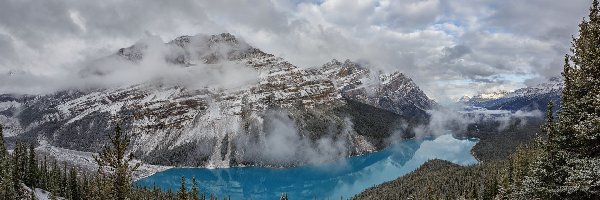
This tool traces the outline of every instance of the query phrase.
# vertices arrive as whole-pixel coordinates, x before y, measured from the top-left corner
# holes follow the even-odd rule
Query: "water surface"
[[[347,158],[333,163],[287,168],[243,167],[217,169],[195,168],[176,168],[167,170],[137,181],[136,185],[150,187],[157,186],[164,190],[171,189],[175,191],[179,189],[181,176],[188,178],[187,188],[191,186],[189,179],[196,177],[202,192],[210,193],[219,197],[229,196],[233,199],[277,199],[282,192],[286,192],[291,199],[330,199],[349,198],[369,187],[389,181],[413,171],[429,159],[441,159],[462,165],[469,165],[478,162],[469,152],[477,141],[456,139],[450,135],[443,135],[434,139],[420,140],[408,140],[402,141],[382,151],[361,156]]]

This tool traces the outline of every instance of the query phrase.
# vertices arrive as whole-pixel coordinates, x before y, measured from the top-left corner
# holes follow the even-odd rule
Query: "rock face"
[[[184,85],[166,84],[160,80],[113,88],[71,90],[37,96],[0,95],[0,123],[6,126],[7,141],[20,140],[81,151],[96,152],[108,141],[108,134],[112,133],[114,124],[119,123],[133,139],[132,152],[140,159],[151,164],[224,167],[245,165],[288,166],[311,162],[319,162],[346,156],[362,154],[384,148],[389,137],[397,131],[406,137],[411,137],[407,127],[427,121],[426,111],[436,105],[415,85],[411,79],[400,73],[386,74],[376,74],[356,63],[332,61],[319,68],[301,69],[278,57],[254,48],[230,34],[225,33],[217,35],[181,36],[163,46],[169,52],[161,56],[175,67],[193,69],[197,67],[213,66],[217,68],[223,63],[241,65],[257,74],[256,81],[239,87],[211,87],[189,88]],[[135,64],[142,64],[150,50],[147,44],[140,43],[121,49],[114,55],[107,57]],[[93,75],[100,76],[108,72],[103,68],[94,67],[81,70],[81,76]]]
[[[540,110],[546,110],[548,102],[553,102],[555,110],[559,108],[560,100],[560,96],[564,83],[563,79],[556,77],[552,77],[547,82],[539,84],[535,86],[518,89],[512,92],[501,91],[489,94],[483,94],[475,96],[469,99],[463,100],[463,102],[469,105],[491,109],[512,110],[510,111],[523,110],[527,110],[527,111],[539,109]]]

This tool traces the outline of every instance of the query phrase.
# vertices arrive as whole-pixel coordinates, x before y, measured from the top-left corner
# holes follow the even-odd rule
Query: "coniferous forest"
[[[428,162],[415,171],[405,176],[369,189],[354,198],[359,199],[558,199],[600,199],[600,9],[598,0],[594,0],[588,17],[579,24],[579,36],[573,38],[571,52],[565,56],[563,75],[566,84],[561,96],[561,106],[557,114],[552,113],[553,105],[549,104],[545,117],[546,121],[540,128],[540,134],[531,142],[521,145],[507,159],[493,160],[484,160],[478,165],[463,167],[445,161],[435,160]]]
[[[555,105],[548,104],[544,122],[538,123],[531,123],[526,127],[510,126],[501,137],[496,134],[473,135],[480,138],[481,143],[473,150],[480,162],[470,166],[462,166],[441,160],[430,160],[416,170],[395,180],[374,186],[357,195],[352,199],[547,199],[551,200],[574,199],[600,199],[600,6],[598,0],[593,0],[588,17],[584,18],[579,25],[579,34],[573,38],[571,52],[565,55],[563,72],[564,86],[558,111],[553,113]],[[92,173],[37,155],[32,144],[18,142],[10,152],[5,145],[4,137],[0,137],[0,199],[33,199],[47,195],[49,199],[96,199],[100,200],[151,199],[179,199],[184,200],[213,199],[228,199],[228,197],[219,197],[203,192],[199,183],[192,177],[181,177],[181,188],[176,191],[164,191],[158,188],[140,188],[133,185],[132,174],[140,165],[133,164],[134,156],[127,151],[130,144],[130,138],[117,126],[114,132],[110,134],[110,141],[95,158],[98,170]],[[288,194],[281,194],[280,199],[288,199]],[[191,182],[192,186],[188,188],[186,182]],[[0,134],[4,134],[0,126]]]
[[[8,152],[4,144],[3,137],[0,137],[0,199],[6,200],[23,199],[37,199],[37,196],[46,197],[50,199],[69,199],[76,200],[83,199],[102,200],[147,199],[175,199],[188,200],[219,199],[218,197],[201,193],[197,181],[192,177],[192,188],[185,188],[186,178],[182,177],[182,184],[179,191],[162,191],[158,188],[140,188],[132,186],[132,173],[139,165],[129,165],[133,158],[131,154],[126,154],[129,141],[128,136],[122,133],[118,125],[110,137],[111,143],[105,147],[95,159],[99,167],[98,171],[94,173],[83,172],[74,166],[68,166],[64,163],[58,163],[45,158],[38,157],[32,145],[17,143],[12,153]],[[3,129],[0,125],[0,135]]]

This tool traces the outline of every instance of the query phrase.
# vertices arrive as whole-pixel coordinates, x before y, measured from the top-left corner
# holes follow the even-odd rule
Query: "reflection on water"
[[[337,199],[341,197],[348,198],[374,185],[389,181],[413,171],[429,159],[440,159],[447,160],[460,165],[469,165],[477,162],[470,152],[476,141],[455,139],[450,135],[444,135],[437,138],[423,141],[411,140],[403,141],[382,151],[366,155],[349,158],[332,163],[280,169],[257,167],[229,168],[219,169],[193,168],[180,168],[164,171],[136,182],[136,185],[150,187],[157,186],[165,190],[171,189],[175,190],[179,189],[181,175],[189,179],[195,176],[203,192],[214,194],[220,197],[229,196],[233,199],[277,199],[282,192],[288,193],[292,199],[322,199],[326,198]]]

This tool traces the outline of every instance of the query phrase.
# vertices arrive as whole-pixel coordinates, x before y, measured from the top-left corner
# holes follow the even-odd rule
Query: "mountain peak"
[[[474,106],[483,107],[491,109],[499,109],[518,110],[523,109],[527,110],[538,109],[545,110],[549,100],[558,105],[560,98],[560,92],[564,86],[563,79],[559,77],[552,77],[546,82],[533,86],[518,89],[512,92],[498,91],[487,93],[477,95],[465,102],[466,103]]]
[[[472,98],[467,95],[465,95],[461,97],[458,99],[458,102],[465,103],[467,102]]]
[[[192,36],[186,35],[180,36],[164,44],[164,48],[169,48],[168,53],[164,54],[164,59],[171,63],[184,65],[188,66],[197,63],[201,63],[212,64],[224,60],[235,60],[240,58],[246,53],[250,53],[255,49],[243,41],[238,39],[233,35],[229,33],[220,33],[222,34],[210,35],[199,34]],[[145,41],[140,41],[129,47],[119,49],[116,55],[127,60],[134,62],[138,62],[142,60],[147,51],[150,46],[156,44],[149,44]]]
[[[362,120],[363,114],[387,116],[380,119],[426,119],[427,111],[436,104],[426,96],[411,79],[399,72],[388,74],[370,73],[369,69],[347,59],[342,62],[334,59],[319,68],[305,69],[299,68],[281,58],[249,46],[241,39],[227,33],[215,35],[180,36],[167,43],[151,38],[121,49],[114,55],[110,55],[106,59],[118,58],[145,66],[148,61],[161,63],[162,59],[168,63],[185,66],[176,70],[195,73],[190,80],[193,84],[176,82],[172,83],[148,84],[148,78],[134,84],[73,93],[55,94],[24,99],[12,110],[24,110],[16,114],[11,111],[0,112],[0,118],[5,116],[16,123],[12,126],[17,137],[42,138],[50,145],[68,149],[92,152],[100,148],[102,139],[95,133],[108,131],[116,117],[124,117],[124,131],[133,135],[132,150],[146,162],[158,164],[205,166],[229,166],[241,164],[278,164],[256,158],[245,149],[235,145],[252,141],[247,136],[268,135],[264,127],[270,123],[267,111],[280,109],[292,112],[291,116],[301,123],[297,124],[298,131],[305,135],[317,136],[322,133],[321,123],[341,123],[347,120]],[[350,153],[359,154],[382,148],[384,143],[380,138],[373,138],[369,128],[356,130],[346,139]],[[225,72],[227,66],[213,65],[222,62],[232,63],[236,68]],[[241,80],[243,86],[229,87],[223,85],[236,83]],[[190,150],[188,154],[178,155],[181,149]],[[178,154],[176,160],[162,159]],[[377,133],[388,138],[391,132]],[[143,56],[158,56],[149,61]],[[193,67],[201,64],[212,64],[205,67]],[[337,132],[335,137],[346,137]],[[108,69],[99,72],[114,73]],[[175,75],[171,79],[185,78]],[[252,81],[242,81],[250,76]],[[99,63],[98,68],[107,67]],[[201,81],[209,81],[206,85]]]
[[[494,99],[501,98],[509,94],[509,91],[503,90],[499,90],[495,91],[486,93],[482,93],[478,95],[477,94],[477,98],[486,99]]]

